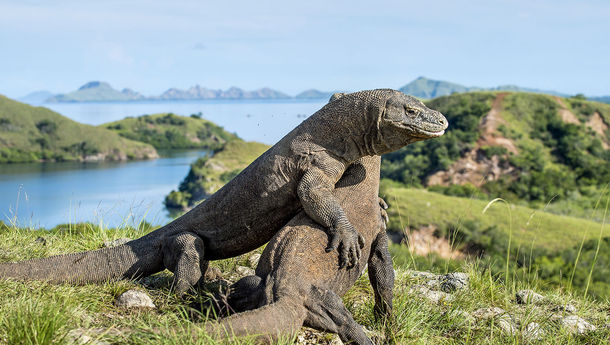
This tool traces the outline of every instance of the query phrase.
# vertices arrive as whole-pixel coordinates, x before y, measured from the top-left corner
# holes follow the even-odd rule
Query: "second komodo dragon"
[[[0,264],[0,277],[77,283],[102,282],[110,279],[131,278],[153,274],[166,268],[174,273],[174,289],[179,295],[203,279],[209,260],[224,259],[248,252],[264,244],[301,210],[325,228],[330,240],[327,250],[339,250],[339,266],[353,265],[358,261],[363,240],[357,233],[332,193],[335,185],[349,166],[362,157],[382,154],[396,150],[410,143],[442,135],[448,124],[442,113],[428,108],[415,98],[391,89],[378,89],[347,94],[330,102],[294,129],[218,191],[186,214],[149,234],[120,246],[20,262]]]

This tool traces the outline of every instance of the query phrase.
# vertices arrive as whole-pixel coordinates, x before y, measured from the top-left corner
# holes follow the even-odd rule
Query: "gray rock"
[[[115,304],[117,307],[128,308],[156,308],[155,304],[153,303],[151,298],[145,293],[141,291],[132,289],[123,293],[115,299]]]
[[[303,327],[297,335],[295,340],[295,344],[302,345],[322,345],[320,344],[329,345],[344,345],[337,334],[333,334],[329,337],[323,332],[318,331],[307,327]]]
[[[250,267],[252,268],[256,268],[256,266],[257,266],[261,256],[262,255],[258,253],[254,253],[248,257],[248,262]]]
[[[454,273],[450,273],[442,276],[440,285],[440,289],[445,292],[450,293],[459,290],[468,289],[469,283],[469,276],[465,273],[458,272]]]
[[[527,341],[534,341],[539,340],[543,338],[545,334],[544,331],[539,324],[535,322],[530,322],[525,328],[522,333],[523,338]]]
[[[221,279],[223,278],[223,272],[217,267],[213,266],[209,266],[205,273],[204,277],[205,281],[211,281]]]
[[[73,329],[68,332],[65,339],[67,345],[110,345],[109,342],[94,339],[99,337],[101,334],[106,333],[104,329],[92,329],[76,328],[78,329]]]
[[[517,303],[522,304],[528,304],[533,303],[533,304],[542,302],[544,300],[544,296],[541,295],[531,290],[521,290],[516,293],[516,299]]]
[[[494,321],[497,326],[504,332],[510,335],[514,335],[516,334],[518,329],[515,321],[511,315],[504,313],[506,314],[499,315],[494,318]]]
[[[424,278],[428,280],[437,278],[438,275],[430,272],[420,271],[411,271],[411,270],[407,272],[408,275],[413,278]]]
[[[47,241],[44,237],[40,237],[40,236],[36,238],[34,242],[37,243],[42,244],[40,245],[46,246],[47,242]]]
[[[416,285],[409,288],[409,293],[422,297],[434,303],[438,303],[442,301],[452,301],[455,297],[445,292],[439,291],[435,291],[430,289],[424,285]]]
[[[487,308],[482,308],[478,309],[471,313],[473,314],[471,315],[478,319],[487,319],[494,318],[497,316],[505,314],[507,312],[503,309],[498,307],[489,307]]]
[[[103,247],[114,247],[122,245],[127,243],[131,241],[131,239],[127,238],[119,238],[114,240],[108,241],[104,241],[103,243]]]
[[[577,311],[576,307],[571,304],[567,304],[563,305],[560,305],[556,306],[551,309],[554,312],[559,312],[568,314],[572,314],[576,312]]]
[[[240,276],[243,277],[256,274],[255,273],[255,271],[251,268],[243,266],[238,266],[235,268],[235,272]]]
[[[561,318],[560,321],[561,326],[571,333],[580,335],[585,334],[589,332],[595,331],[597,328],[593,325],[578,316],[574,315],[572,315]]]

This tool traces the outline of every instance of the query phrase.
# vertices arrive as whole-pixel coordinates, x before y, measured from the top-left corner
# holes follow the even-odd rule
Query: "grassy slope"
[[[246,142],[239,140],[233,140],[226,144],[221,150],[216,152],[212,157],[206,157],[200,158],[192,164],[189,173],[181,183],[177,191],[173,191],[165,198],[165,203],[168,208],[185,208],[194,204],[219,189],[270,147],[268,145],[256,142]]]
[[[131,117],[99,126],[114,131],[123,137],[153,145],[157,149],[189,149],[196,148],[215,149],[219,148],[227,142],[237,138],[237,136],[226,131],[221,127],[209,121],[195,117],[178,116],[170,113],[146,115],[133,118]]]
[[[206,316],[192,318],[193,310],[188,308],[188,303],[170,293],[171,275],[164,271],[151,280],[110,282],[104,284],[77,286],[0,280],[0,343],[17,344],[63,344],[70,330],[81,328],[94,338],[120,344],[217,344],[203,333],[202,326]],[[514,291],[523,288],[538,289],[536,282],[513,281],[505,286],[496,278],[467,264],[458,268],[470,272],[470,290],[455,293],[455,300],[435,304],[408,292],[409,287],[421,283],[407,274],[408,266],[395,265],[397,276],[394,293],[395,324],[386,326],[375,320],[372,311],[374,301],[366,273],[344,297],[344,302],[357,321],[377,334],[385,333],[399,344],[523,344],[520,333],[508,335],[500,330],[497,323],[480,321],[471,323],[451,312],[459,310],[468,312],[487,307],[500,307],[519,317],[523,327],[530,322],[538,322],[544,331],[542,338],[533,344],[600,344],[610,336],[610,329],[602,327],[608,322],[608,302],[596,302],[558,290],[544,293],[548,299],[543,306],[521,306],[514,303]],[[20,260],[70,252],[100,248],[102,241],[125,237],[140,237],[151,229],[102,229],[89,225],[72,225],[59,227],[49,231],[30,230],[2,227],[0,231],[0,261]],[[578,310],[577,314],[597,326],[599,330],[584,336],[569,335],[551,318],[549,308],[571,302]],[[115,296],[131,288],[143,290],[149,294],[158,308],[154,310],[125,310],[113,305]],[[225,272],[231,272],[237,263],[243,264],[245,257],[211,262]],[[229,339],[229,344],[253,344],[249,339]],[[329,336],[320,336],[317,344],[329,344]],[[205,292],[193,297],[197,301],[205,301]],[[393,245],[392,250],[401,255],[402,248]],[[192,333],[198,334],[199,338],[196,342],[190,338]],[[47,245],[35,240],[43,236]],[[287,345],[293,341],[279,342]]]
[[[99,155],[103,158],[112,160],[153,158],[157,156],[155,149],[149,145],[122,138],[118,135],[108,130],[78,123],[48,109],[43,107],[34,107],[0,96],[0,163],[17,162],[31,162],[43,160],[84,160],[86,156],[92,156]]]

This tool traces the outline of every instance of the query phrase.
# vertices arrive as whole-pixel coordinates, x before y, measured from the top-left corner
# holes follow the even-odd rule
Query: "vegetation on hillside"
[[[145,115],[134,117],[130,117],[117,121],[101,125],[99,126],[114,131],[125,138],[150,144],[157,149],[193,149],[197,148],[214,150],[222,147],[226,142],[236,139],[237,136],[226,131],[221,127],[210,121],[201,118],[201,114],[194,114],[189,117],[175,115],[171,113],[163,113],[165,114]]]
[[[175,190],[166,196],[165,201],[166,208],[174,209],[184,209],[189,207],[213,193],[242,171],[245,167],[269,148],[269,146],[258,142],[246,142],[239,140],[234,140],[227,143],[224,147],[213,154],[200,158],[192,164],[188,174],[180,184],[177,191]]]
[[[157,151],[150,145],[126,139],[108,130],[78,123],[48,109],[43,107],[35,107],[0,96],[0,163],[34,162],[43,161],[86,161],[109,160],[144,159],[157,157]]]

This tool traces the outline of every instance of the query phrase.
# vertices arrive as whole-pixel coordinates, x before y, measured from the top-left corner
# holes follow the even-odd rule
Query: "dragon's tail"
[[[40,280],[55,283],[75,283],[79,284],[100,282],[117,279],[150,275],[163,269],[162,254],[150,244],[150,239],[140,238],[120,246],[76,253],[60,255],[45,258],[16,262],[0,263],[0,278],[12,278],[26,280]]]
[[[217,323],[210,323],[206,325],[206,333],[212,337],[241,336],[255,336],[264,342],[276,341],[279,339],[287,339],[294,336],[301,328],[305,319],[306,314],[306,310],[302,302],[300,303],[289,298],[282,298],[277,301],[257,309],[242,312],[221,320]]]

